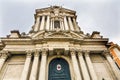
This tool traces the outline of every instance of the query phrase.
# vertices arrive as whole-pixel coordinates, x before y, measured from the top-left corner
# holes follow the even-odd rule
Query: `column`
[[[40,21],[40,17],[38,16],[36,20],[35,26],[34,27],[34,31],[38,31],[40,26],[39,25]]]
[[[52,18],[50,21],[50,30],[54,30],[52,28],[53,25],[52,24]]]
[[[74,49],[70,49],[70,52],[72,60],[74,71],[75,76],[75,80],[82,80],[80,72],[78,65],[77,59],[76,58],[76,54]]]
[[[90,58],[89,54],[90,52],[89,51],[85,51],[85,57],[88,68],[91,76],[92,80],[98,80],[97,77],[97,76],[94,70],[93,65]]]
[[[90,80],[90,77],[88,72],[87,67],[84,60],[82,51],[78,51],[78,56],[80,64],[80,66],[82,71],[83,77],[84,80]]]
[[[42,16],[42,22],[41,20],[40,30],[44,30],[45,20],[45,16]]]
[[[0,63],[0,72],[4,64],[6,59],[7,59],[9,54],[8,51],[1,51],[0,54],[1,52]]]
[[[49,30],[50,24],[50,18],[48,14],[47,19],[46,26],[46,30]]]
[[[60,30],[63,30],[62,21],[61,19],[60,22]]]
[[[21,77],[21,79],[19,80],[27,80],[28,78],[29,71],[31,60],[32,55],[32,51],[26,51],[27,53],[25,62],[23,70]]]
[[[52,30],[54,30],[54,17],[52,20]]]
[[[65,15],[64,18],[65,30],[69,30],[68,23]]]
[[[66,30],[65,29],[63,21],[61,21],[62,25],[62,30]]]
[[[111,57],[109,53],[109,51],[104,51],[104,53],[103,53],[111,67],[117,79],[118,80],[120,80],[120,71]]]
[[[79,27],[77,25],[75,18],[73,18],[74,28],[75,26],[76,31],[80,31]]]
[[[46,68],[47,56],[47,52],[48,50],[47,49],[43,49],[41,55],[42,55],[41,58],[41,62],[39,74],[39,80],[45,80],[46,76],[45,72],[46,74]]]
[[[71,17],[68,17],[69,24],[70,26],[70,30],[74,31],[73,24],[71,20]]]
[[[34,57],[34,59],[31,72],[30,77],[30,79],[28,80],[36,80],[37,78],[38,70],[39,60],[40,50],[35,50]]]

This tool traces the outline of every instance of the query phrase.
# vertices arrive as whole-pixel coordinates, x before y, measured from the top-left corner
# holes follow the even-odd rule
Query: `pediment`
[[[44,38],[44,35],[45,31],[41,31],[43,32],[38,32],[32,35],[31,38],[34,39],[39,39]]]
[[[70,36],[71,34],[72,38],[82,39],[86,36],[83,34],[79,34],[74,32],[70,32]]]
[[[53,32],[55,33],[50,33],[45,35],[44,38],[72,38],[72,36],[68,34],[61,32]]]
[[[85,35],[76,33],[74,32],[61,32],[63,31],[57,32],[47,32],[44,31],[36,33],[30,37],[33,39],[37,39],[50,38],[67,38],[78,39],[82,39],[86,36]]]

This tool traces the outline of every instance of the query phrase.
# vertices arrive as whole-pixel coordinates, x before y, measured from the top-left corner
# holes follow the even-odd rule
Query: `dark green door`
[[[66,60],[65,60],[61,58],[58,58],[54,59],[50,62],[49,67],[49,78],[48,76],[49,79],[47,80],[71,80],[69,68],[69,66]]]

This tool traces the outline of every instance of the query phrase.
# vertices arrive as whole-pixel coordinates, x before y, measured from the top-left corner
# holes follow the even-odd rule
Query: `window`
[[[54,21],[54,28],[60,28],[60,21]]]

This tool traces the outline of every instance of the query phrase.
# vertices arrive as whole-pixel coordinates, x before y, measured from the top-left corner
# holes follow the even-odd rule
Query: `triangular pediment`
[[[44,38],[72,38],[72,36],[66,33],[62,32],[55,32],[53,33],[45,34]]]
[[[74,32],[61,32],[63,31],[55,32],[49,32],[41,31],[43,32],[38,32],[32,35],[31,38],[33,39],[37,39],[50,38],[65,38],[78,39],[82,39],[86,36],[85,35],[76,33]]]
[[[33,39],[40,39],[44,37],[44,35],[45,31],[41,31],[41,32],[34,33],[31,37]]]
[[[80,34],[79,32],[79,34],[71,31],[70,34],[72,37],[73,38],[82,39],[86,36],[84,34]]]

